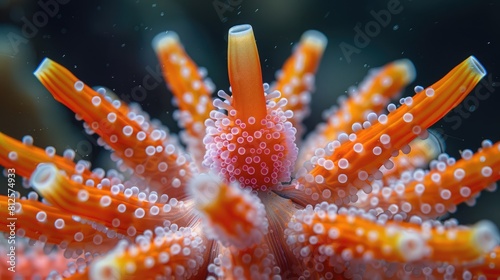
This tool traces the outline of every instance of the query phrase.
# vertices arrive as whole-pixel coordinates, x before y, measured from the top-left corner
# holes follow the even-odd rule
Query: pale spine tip
[[[446,144],[443,138],[438,132],[431,129],[427,130],[428,134],[428,136],[426,140],[425,141],[429,144],[428,147],[433,158],[440,154],[445,152],[446,148]]]
[[[474,228],[473,240],[477,246],[477,248],[483,252],[488,252],[494,249],[498,245],[500,238],[498,231],[494,224],[489,221],[481,221],[475,225]]]
[[[195,201],[195,205],[205,221],[205,233],[207,237],[216,239],[225,246],[234,246],[240,249],[247,248],[259,243],[268,231],[268,222],[264,206],[258,197],[254,195],[248,190],[244,190],[235,184],[228,185],[219,180],[215,175],[209,175],[203,174],[194,179],[188,184],[191,194]]]
[[[167,31],[160,33],[155,36],[152,41],[152,48],[157,52],[164,47],[168,46],[171,44],[177,44],[180,42],[179,37],[176,32],[172,31]]]
[[[483,66],[474,56],[470,56],[467,60],[468,60],[471,67],[473,69],[482,77],[484,77],[487,73],[486,69]]]
[[[400,59],[393,62],[394,64],[395,65],[403,70],[406,74],[406,75],[405,79],[407,83],[412,83],[416,78],[416,69],[413,63],[408,59]]]
[[[407,261],[416,261],[421,259],[425,256],[426,250],[425,242],[421,235],[414,232],[403,232],[401,236],[398,241],[398,248],[403,258]]]
[[[122,275],[121,274],[120,269],[117,264],[115,260],[116,257],[119,256],[125,252],[127,245],[127,241],[120,241],[114,249],[103,257],[96,261],[91,264],[89,270],[89,279],[94,280],[101,279],[105,280],[106,279],[120,279]]]
[[[37,68],[33,73],[37,78],[40,78],[41,74],[48,68],[49,68],[51,63],[53,62],[52,60],[48,58],[44,58]]]
[[[219,181],[214,175],[203,174],[194,177],[189,183],[188,186],[188,190],[194,199],[197,206],[201,207],[206,205],[212,202],[212,200],[216,198],[219,188]]]
[[[322,33],[316,30],[309,30],[305,32],[304,32],[301,38],[301,41],[307,44],[313,45],[323,51],[326,48],[328,41],[327,37]]]
[[[58,170],[54,164],[44,163],[38,165],[38,166],[33,173],[30,179],[30,185],[37,190],[41,192],[51,187],[56,179],[56,177]]]
[[[237,25],[230,28],[228,33],[229,33],[230,36],[236,36],[245,35],[253,31],[252,26],[248,24],[243,24],[241,25]]]

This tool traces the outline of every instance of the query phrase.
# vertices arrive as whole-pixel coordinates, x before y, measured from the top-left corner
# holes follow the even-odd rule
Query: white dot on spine
[[[163,212],[167,213],[171,211],[172,207],[170,206],[172,205],[166,204],[162,207]]]
[[[29,146],[33,144],[33,137],[29,135],[24,135],[26,136],[23,136],[22,140],[23,144],[27,145]]]
[[[101,104],[101,98],[98,96],[94,96],[91,101],[93,105],[97,107],[98,106]]]
[[[64,157],[70,160],[73,160],[75,156],[76,155],[74,150],[70,149],[66,149],[63,153],[63,157]]]
[[[422,184],[418,184],[416,185],[414,190],[417,195],[422,195],[425,190],[425,186]]]
[[[81,189],[83,190],[79,190],[77,194],[77,199],[81,202],[85,202],[89,199],[89,195],[88,191]]]
[[[463,179],[465,175],[465,171],[463,169],[459,168],[454,171],[454,178],[459,181]]]
[[[74,88],[78,91],[82,91],[84,87],[84,83],[82,81],[78,81],[74,83]]]
[[[114,218],[112,221],[112,226],[114,227],[118,227],[121,223],[119,219],[118,218]]]
[[[423,203],[420,208],[421,212],[424,214],[429,214],[431,212],[432,208],[429,204],[425,203]]]
[[[146,268],[150,268],[153,267],[155,262],[153,257],[146,257],[144,261],[144,265]]]
[[[484,148],[488,148],[492,147],[493,144],[491,140],[485,139],[487,140],[483,140],[481,144],[482,147]]]
[[[365,171],[359,171],[358,173],[358,177],[360,180],[364,180],[363,181],[368,179],[368,173]]]
[[[181,250],[181,246],[178,244],[173,244],[170,249],[170,250],[172,254],[172,255],[176,255],[180,253]]]
[[[447,200],[451,198],[451,194],[450,190],[446,189],[445,189],[441,191],[440,195],[442,199]]]
[[[113,107],[117,108],[116,109],[120,108],[121,104],[121,101],[117,100],[113,100],[112,103]]]
[[[392,160],[388,160],[383,164],[384,166],[387,170],[391,170],[394,166],[394,162],[390,161]]]
[[[18,160],[17,159],[18,157],[17,152],[11,151],[10,153],[9,151],[8,158],[12,161]]]
[[[148,146],[145,151],[148,156],[151,156],[155,154],[156,150],[157,149],[153,146]]]
[[[154,216],[154,215],[158,215],[160,211],[159,207],[155,205],[151,207],[150,210],[150,214]]]
[[[331,197],[331,191],[327,189],[326,189],[322,191],[322,194],[323,198],[327,199]]]
[[[117,208],[118,212],[123,213],[126,211],[126,205],[122,204],[119,204]]]
[[[77,232],[76,234],[75,232],[74,239],[75,241],[80,242],[84,239],[84,237],[83,233],[79,232]]]
[[[128,136],[132,135],[133,131],[133,128],[132,127],[127,125],[128,126],[123,127],[123,131],[122,129],[124,135],[127,136]]]
[[[361,153],[363,150],[363,145],[360,143],[356,143],[353,147],[353,148],[356,153]]]
[[[107,115],[107,119],[110,123],[114,123],[116,121],[117,117],[118,116],[114,113],[112,112]]]
[[[45,222],[47,218],[47,216],[45,212],[43,211],[41,211],[37,213],[36,216],[37,221],[41,222]]]
[[[96,88],[96,92],[97,92],[102,95],[106,94],[106,92],[107,92],[105,88],[101,87],[100,86],[97,90]]]
[[[402,204],[401,209],[405,212],[410,212],[412,208],[412,205],[410,203],[406,202]]]
[[[354,123],[352,126],[352,131],[355,132],[356,132],[362,129],[362,125],[359,123]]]
[[[313,229],[314,233],[318,234],[322,234],[325,230],[324,226],[322,224],[318,223],[317,223],[313,225]]]
[[[319,184],[322,184],[324,181],[324,177],[321,175],[316,175],[315,178],[315,182]]]
[[[328,237],[332,239],[337,239],[340,235],[340,231],[336,228],[332,228],[328,230]]]
[[[170,257],[169,258],[169,254],[165,252],[161,252],[158,256],[159,262],[162,263],[166,263],[168,262]]]
[[[334,164],[332,160],[326,160],[324,163],[324,168],[328,170],[332,170],[334,168]]]
[[[156,140],[154,141],[159,140],[161,139],[161,132],[159,130],[155,129],[155,131],[154,129],[152,133],[151,131],[151,139]]]
[[[101,235],[95,235],[93,238],[93,243],[96,245],[100,245],[102,243],[103,239]]]
[[[346,183],[348,179],[347,175],[343,174],[340,174],[338,177],[338,181],[341,183]]]
[[[380,142],[385,145],[390,143],[390,136],[386,134],[384,134],[380,136]]]
[[[376,155],[380,155],[382,153],[382,149],[379,147],[377,146],[373,148],[373,154]]]
[[[34,200],[32,201],[37,200],[38,200],[38,194],[35,192],[29,192],[27,198],[30,200]]]
[[[137,232],[137,231],[134,226],[130,226],[127,230],[127,234],[130,236],[135,236]]]
[[[417,134],[415,135],[419,135],[422,131],[421,127],[417,125],[418,126],[414,126],[412,129],[412,133]]]
[[[166,171],[168,167],[167,163],[163,162],[160,162],[158,165],[158,169],[160,172],[164,172]]]
[[[107,207],[112,204],[111,203],[112,201],[110,197],[106,195],[105,195],[101,197],[100,201],[100,205],[103,207]]]
[[[45,152],[47,156],[52,157],[54,156],[56,151],[54,147],[50,146],[49,146],[45,148]]]
[[[380,123],[385,125],[386,124],[387,124],[388,119],[387,115],[383,114],[381,114],[378,118],[378,120]]]
[[[62,219],[57,219],[56,221],[55,219],[54,226],[56,229],[60,229],[64,228],[65,224],[64,220]]]
[[[136,136],[139,141],[143,141],[146,137],[146,133],[142,131],[141,131],[137,133],[137,136]]]
[[[125,197],[130,198],[133,194],[133,193],[132,189],[128,188],[124,190],[124,193]]]
[[[145,212],[144,209],[140,208],[137,208],[134,213],[135,217],[138,218],[143,218],[145,216]]]
[[[155,192],[151,192],[153,193],[150,193],[148,197],[148,201],[151,203],[156,203],[156,202],[158,199],[158,194]]]
[[[404,154],[409,154],[411,151],[411,147],[408,145],[406,145],[402,147],[401,150]]]
[[[434,210],[435,209],[437,213],[441,214],[445,212],[446,208],[445,208],[444,204],[440,203],[436,203],[434,206]]]
[[[403,120],[408,123],[412,122],[413,120],[413,115],[410,113],[405,113],[403,116]]]
[[[471,158],[472,158],[473,154],[473,152],[471,150],[467,149],[463,150],[463,151],[461,155],[463,159],[468,160]]]
[[[435,183],[439,183],[441,180],[441,175],[438,173],[435,173],[431,174],[431,180]]]
[[[485,177],[489,177],[491,176],[493,172],[491,168],[492,167],[486,166],[481,169],[481,175]]]
[[[344,169],[348,168],[349,164],[349,161],[347,159],[343,158],[339,160],[338,164],[339,168]]]
[[[168,155],[172,154],[174,153],[176,148],[171,144],[169,144],[167,145],[165,150]]]
[[[471,194],[471,189],[468,187],[465,186],[461,187],[459,192],[462,197],[469,197]]]
[[[433,91],[435,90],[431,88],[427,88],[425,92],[425,93],[427,97],[431,97],[434,96],[435,91]]]
[[[124,152],[125,156],[128,157],[132,157],[133,155],[133,149],[129,148],[127,148]]]
[[[413,98],[411,97],[406,97],[404,100],[404,104],[408,106],[411,106],[413,103]]]
[[[172,182],[172,186],[175,188],[179,188],[181,186],[181,182],[178,178],[174,178]]]
[[[424,90],[425,89],[421,86],[415,86],[414,90],[416,94],[417,93],[418,93]]]

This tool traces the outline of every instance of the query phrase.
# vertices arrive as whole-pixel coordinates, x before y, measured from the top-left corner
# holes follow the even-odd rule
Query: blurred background
[[[0,131],[18,139],[27,134],[33,135],[37,147],[55,146],[59,153],[68,148],[77,149],[77,158],[98,162],[107,155],[94,145],[95,139],[85,134],[71,112],[53,99],[32,74],[42,59],[48,57],[67,67],[88,85],[109,87],[127,101],[140,103],[144,109],[175,132],[177,128],[172,116],[171,96],[162,81],[151,90],[138,89],[147,75],[157,77],[159,65],[151,45],[152,37],[161,32],[172,29],[178,33],[187,51],[198,64],[207,68],[209,75],[219,89],[228,90],[226,63],[227,31],[233,25],[247,23],[253,25],[263,69],[264,81],[270,82],[303,32],[309,29],[317,29],[328,37],[329,42],[316,79],[317,88],[312,101],[312,114],[305,122],[309,130],[322,120],[321,113],[336,103],[337,98],[362,80],[369,69],[380,66],[395,59],[408,58],[416,65],[417,79],[403,94],[412,96],[415,85],[428,86],[439,79],[456,65],[472,54],[488,69],[479,98],[473,91],[470,99],[462,105],[466,113],[451,112],[448,118],[437,123],[434,128],[446,141],[446,152],[456,157],[465,148],[477,149],[483,139],[500,140],[500,115],[497,110],[500,103],[500,2],[455,0],[437,1],[386,0],[340,1],[259,0],[153,1],[134,0],[110,1],[43,0],[39,1],[15,0],[0,0]],[[500,226],[500,194],[483,193],[475,208],[461,206],[455,216],[463,223],[472,223],[482,219],[490,219]],[[372,32],[365,45],[355,44],[356,26],[364,30],[379,11],[392,11],[390,19]],[[348,56],[342,48],[347,44],[357,49]],[[1,180],[3,191],[7,184]]]

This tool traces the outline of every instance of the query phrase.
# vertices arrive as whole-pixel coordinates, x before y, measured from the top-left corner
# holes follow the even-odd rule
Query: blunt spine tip
[[[42,73],[43,73],[46,68],[48,68],[53,61],[50,59],[46,57],[41,61],[41,62],[34,72],[33,73],[38,79]]]
[[[42,163],[37,166],[30,179],[30,185],[37,190],[41,192],[46,189],[51,187],[55,180],[58,170],[54,164],[48,163]]]
[[[177,33],[173,31],[167,31],[157,34],[152,40],[152,48],[157,52],[164,46],[166,46],[172,43],[176,43],[179,42],[179,37]]]
[[[478,249],[482,250],[482,252],[488,252],[492,250],[499,244],[500,238],[497,227],[492,222],[488,221],[480,221],[474,226],[475,230],[473,237]]]
[[[470,63],[471,67],[472,68],[482,77],[484,77],[487,73],[486,69],[483,66],[474,56],[470,56],[468,59]]]
[[[328,39],[327,38],[322,32],[315,30],[309,30],[305,32],[304,32],[301,38],[301,41],[304,41],[312,44],[323,50],[325,49],[328,43]]]
[[[408,83],[411,83],[416,79],[417,73],[416,69],[413,63],[408,59],[399,59],[394,62],[394,64],[404,69],[404,70],[407,74],[406,77],[406,79]]]
[[[230,34],[228,35],[234,36],[243,35],[249,32],[252,32],[253,30],[251,25],[249,24],[242,24],[240,25],[236,25],[230,28],[228,32]]]

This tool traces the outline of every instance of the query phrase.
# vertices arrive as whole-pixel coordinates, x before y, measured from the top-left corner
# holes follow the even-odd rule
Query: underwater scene
[[[152,1],[0,0],[0,233],[0,279],[500,279],[500,192],[496,190],[500,175],[500,7],[499,1],[417,1],[413,0],[309,1],[262,0]]]

